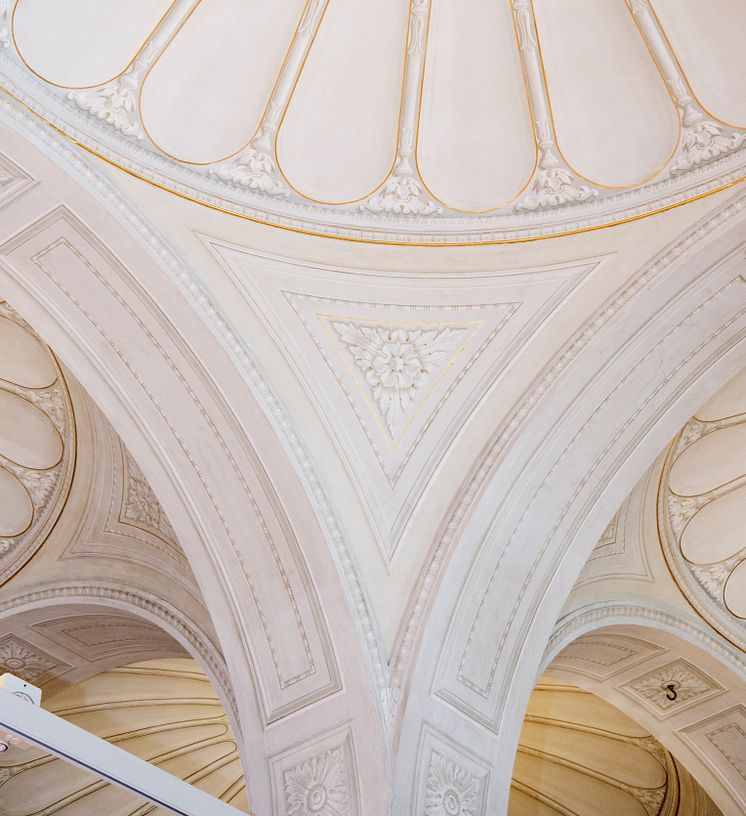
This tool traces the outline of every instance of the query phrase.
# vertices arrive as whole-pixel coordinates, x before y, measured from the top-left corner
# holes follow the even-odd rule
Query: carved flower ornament
[[[451,760],[434,751],[428,768],[425,804],[425,816],[476,816],[479,797],[479,780]]]
[[[5,302],[0,301],[0,581],[8,577],[25,563],[41,541],[36,539],[50,528],[56,518],[56,507],[70,475],[64,437],[71,427],[67,397],[56,362],[48,350],[20,320]]]
[[[466,329],[461,327],[434,329],[375,326],[351,323],[333,323],[334,328],[352,356],[355,364],[363,373],[365,381],[393,439],[402,432],[413,409],[441,370],[447,354],[455,352],[463,341]]]
[[[343,749],[339,747],[320,754],[294,767],[285,773],[284,782],[288,816],[344,816],[349,813],[347,779]]]

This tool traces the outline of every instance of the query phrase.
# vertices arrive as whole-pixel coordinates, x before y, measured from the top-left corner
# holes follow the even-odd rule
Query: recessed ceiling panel
[[[421,173],[432,194],[452,208],[473,211],[493,209],[514,198],[529,180],[536,162],[536,150],[526,89],[510,5],[489,0],[436,0],[432,7],[424,81],[417,156]]]
[[[729,558],[746,547],[746,485],[732,492],[715,499],[696,512],[684,529],[681,539],[681,549],[685,558],[695,564],[713,564]]]
[[[26,388],[45,388],[53,384],[57,378],[55,367],[48,352],[30,332],[8,318],[0,317],[0,379],[11,382]]]
[[[59,463],[63,450],[62,442],[59,433],[47,415],[25,398],[0,389],[0,416],[3,420],[0,424],[0,453],[12,462],[21,466],[38,470],[52,468]]]
[[[738,126],[746,126],[746,49],[743,44],[746,33],[746,4],[741,0],[710,0],[705,6],[698,0],[656,0],[653,4],[661,24],[692,87],[702,105],[713,115],[722,120]]]
[[[684,496],[701,495],[726,484],[746,473],[746,424],[740,424],[709,432],[685,449],[674,462],[670,475],[670,486],[674,493]]]
[[[82,87],[102,84],[122,73],[129,65],[171,5],[171,0],[33,0],[20,0],[15,10],[13,21],[14,35],[19,52],[30,69],[49,82],[68,87]]]
[[[33,504],[27,491],[15,476],[5,469],[0,467],[0,537],[12,537],[20,535],[31,525],[33,518]]]
[[[679,130],[678,114],[655,64],[623,0],[535,0],[538,30],[558,144],[569,164],[581,175],[599,184],[611,187],[639,184],[660,172],[667,163],[677,143]]]
[[[313,200],[334,203],[356,200],[366,196],[384,181],[394,163],[402,89],[409,3],[402,0],[330,0],[317,35],[290,102],[278,138],[278,159],[284,175],[294,188]]]
[[[240,149],[256,131],[304,8],[303,0],[203,0],[153,66],[144,82],[141,97],[143,123],[151,139],[166,153],[183,161],[201,163],[220,160]]]

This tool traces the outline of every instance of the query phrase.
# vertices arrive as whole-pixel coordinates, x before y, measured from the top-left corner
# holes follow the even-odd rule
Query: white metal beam
[[[246,814],[181,780],[47,711],[17,697],[9,691],[0,689],[0,727],[63,759],[89,771],[180,816],[246,816]]]

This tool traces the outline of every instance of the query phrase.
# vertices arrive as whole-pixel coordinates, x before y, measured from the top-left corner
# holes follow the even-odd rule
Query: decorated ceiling
[[[260,816],[597,816],[597,808],[638,816],[741,816],[746,810],[746,690],[743,511],[746,398],[746,121],[745,6],[735,0],[597,0],[132,0],[0,0],[0,666],[43,688],[43,704]],[[79,816],[110,807],[120,816],[145,816],[149,809],[37,752],[0,760],[0,805],[20,816]]]
[[[5,90],[87,149],[135,175],[208,206],[298,231],[394,243],[496,242],[561,234],[638,218],[728,186],[744,176],[746,144],[745,67],[741,38],[746,12],[739,0],[716,0],[709,15],[699,15],[696,0],[569,0],[561,4],[548,0],[382,0],[376,3],[321,0],[243,3],[239,0],[138,0],[125,6],[112,0],[4,0],[0,7],[0,73]]]

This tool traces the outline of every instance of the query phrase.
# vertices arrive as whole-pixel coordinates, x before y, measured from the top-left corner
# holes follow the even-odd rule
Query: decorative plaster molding
[[[346,727],[324,736],[317,737],[304,745],[290,750],[269,760],[273,771],[277,812],[292,816],[360,816],[360,806],[356,782],[355,754],[353,745],[352,732]]]
[[[486,766],[468,751],[429,726],[423,724],[420,738],[419,785],[415,790],[417,802],[412,811],[427,816],[484,816],[489,782],[489,772]]]
[[[515,212],[529,213],[560,208],[570,205],[583,204],[599,197],[599,188],[591,187],[581,182],[563,159],[556,143],[556,136],[540,49],[533,6],[530,0],[512,0],[513,14],[530,101],[539,156],[536,168],[527,192],[520,196],[514,207]]]
[[[707,627],[683,618],[665,609],[630,603],[615,603],[599,602],[581,607],[561,619],[556,626],[546,647],[542,664],[542,672],[566,646],[585,634],[617,624],[629,624],[657,628],[685,638],[718,659],[742,677],[746,677],[746,656]]]
[[[45,652],[38,647],[13,634],[10,634],[0,638],[0,672],[5,671],[15,675],[28,682],[35,684],[48,679],[50,675],[64,669],[66,665]]]
[[[287,816],[342,816],[350,813],[346,763],[342,747],[337,747],[316,755],[292,767],[284,772],[284,782]]]
[[[77,442],[73,409],[64,375],[55,357],[25,321],[4,301],[0,300],[0,319],[16,333],[15,339],[42,355],[47,372],[30,371],[15,375],[17,381],[9,379],[0,380],[0,396],[5,397],[7,409],[0,418],[0,424],[17,423],[4,428],[4,435],[16,452],[0,446],[0,473],[7,490],[12,488],[23,496],[28,504],[29,515],[19,527],[13,513],[2,526],[4,537],[0,539],[0,583],[8,580],[20,570],[41,547],[56,523],[66,504],[74,472]],[[60,451],[38,449],[23,442],[28,435],[27,427],[34,428],[37,435],[43,432],[59,441]],[[0,349],[0,355],[21,353],[11,341],[9,348]],[[13,371],[15,359],[8,359],[6,363]],[[6,520],[1,506],[0,520]],[[45,382],[35,380],[41,374]],[[53,445],[51,437],[45,446]],[[19,458],[22,452],[27,458]]]
[[[392,440],[397,439],[433,383],[462,348],[473,328],[469,326],[424,327],[368,324],[355,321],[331,321],[332,326],[357,367],[363,374],[363,381],[378,409]]]
[[[638,699],[658,717],[680,712],[688,704],[699,703],[723,692],[723,688],[711,678],[684,659],[677,659],[626,682],[621,688]]]
[[[27,172],[22,169],[6,155],[0,152],[0,209],[8,204],[37,183]]]
[[[6,89],[29,110],[105,160],[191,200],[253,220],[296,231],[362,241],[428,244],[503,242],[539,238],[588,230],[637,218],[675,206],[743,179],[746,154],[746,132],[736,131],[740,146],[734,149],[732,135],[724,135],[729,149],[719,137],[707,136],[717,147],[704,143],[702,134],[695,136],[690,156],[699,150],[704,159],[692,163],[691,169],[672,173],[670,168],[640,187],[621,190],[596,188],[581,182],[563,162],[560,152],[543,139],[542,155],[532,183],[521,200],[491,214],[465,214],[442,207],[428,193],[410,156],[417,139],[417,119],[426,26],[416,27],[414,21],[427,19],[428,0],[413,0],[395,169],[367,202],[327,206],[303,197],[284,178],[273,152],[278,128],[326,7],[326,2],[309,3],[280,72],[265,114],[255,134],[234,158],[207,166],[194,166],[172,159],[145,138],[136,138],[141,129],[130,114],[129,88],[107,88],[108,97],[88,99],[91,113],[29,72],[11,47],[2,51],[0,67]],[[525,48],[520,52],[526,68],[538,133],[551,118],[536,107],[546,93],[523,18],[530,12],[516,0],[516,30]],[[168,35],[189,6],[181,2],[152,38],[160,50],[168,46]],[[83,93],[100,94],[100,89]]]
[[[6,49],[10,47],[11,43],[10,18],[11,0],[0,0],[0,48]]]
[[[477,816],[481,798],[481,780],[450,759],[433,750],[428,764],[426,784],[424,813],[428,816]]]
[[[115,337],[105,328],[67,286],[69,275],[85,275],[98,286],[103,297],[110,299],[113,308],[121,308],[156,348],[166,376],[173,377],[189,398],[186,404],[200,413],[237,479],[236,484],[255,519],[258,532],[267,549],[253,551],[251,570],[235,531],[229,527],[223,507],[198,467],[188,441],[178,435],[175,439],[202,484],[235,555],[253,601],[264,642],[254,639],[267,663],[268,680],[273,671],[275,680],[262,685],[271,698],[263,698],[267,721],[272,720],[337,690],[339,683],[335,660],[330,648],[324,621],[316,609],[318,601],[308,580],[291,524],[284,519],[285,509],[264,492],[260,494],[261,504],[236,458],[242,451],[232,449],[194,389],[183,376],[179,377],[180,365],[199,362],[188,356],[177,363],[119,287],[120,281],[127,281],[128,273],[92,232],[73,213],[59,206],[4,245],[3,250],[13,257],[29,242],[37,248],[28,259],[70,300],[127,368],[138,382],[167,426],[174,427],[170,414],[170,404],[162,403],[129,360]],[[266,562],[265,580],[258,584],[254,579],[255,560],[261,556]],[[278,590],[287,597],[287,605],[278,605],[276,597],[271,597],[270,576]],[[267,483],[255,482],[263,492]],[[285,642],[285,649],[274,644]]]
[[[720,779],[728,787],[736,802],[746,808],[746,738],[746,708],[742,703],[721,711],[682,729],[679,733],[705,762],[717,768]]]
[[[122,457],[125,471],[123,488],[123,500],[121,508],[121,518],[126,521],[136,526],[142,526],[157,536],[161,536],[171,543],[172,547],[178,551],[177,537],[161,506],[142,472],[126,449],[121,445]]]
[[[499,555],[488,578],[481,583],[480,600],[470,615],[472,623],[462,645],[457,647],[461,655],[456,671],[459,690],[446,689],[444,680],[443,696],[460,701],[472,715],[484,721],[482,700],[497,712],[491,718],[502,716],[502,703],[508,691],[504,684],[500,688],[497,701],[492,698],[492,690],[498,671],[509,673],[502,656],[506,647],[511,649],[510,660],[516,661],[524,637],[533,623],[531,613],[519,617],[519,609],[526,599],[531,579],[552,543],[554,536],[575,501],[601,465],[603,458],[623,436],[635,419],[643,414],[676,376],[686,369],[691,361],[731,327],[740,323],[746,315],[743,296],[746,280],[733,267],[742,254],[737,251],[718,264],[725,272],[721,273],[717,289],[709,290],[702,301],[690,303],[686,313],[680,312],[657,344],[642,353],[619,382],[609,390],[590,415],[567,440],[566,445],[543,477],[542,483],[534,489],[510,535],[504,534]],[[570,496],[566,498],[550,534],[534,554],[522,584],[518,589],[509,613],[505,614],[506,598],[499,591],[503,584],[498,578],[507,554],[520,538],[520,526],[540,499],[551,477],[558,472],[581,438],[609,405],[626,382],[653,365],[661,346],[677,342],[674,338],[691,336],[691,328],[711,321],[714,328],[705,337],[693,336],[686,352],[682,352],[665,376],[639,402],[623,424],[615,428],[614,435]],[[494,647],[485,637],[485,626],[490,626],[498,613],[506,621]],[[570,545],[571,539],[567,537],[554,557],[558,559]],[[488,641],[490,658],[486,659],[484,645]],[[508,646],[509,635],[514,645]],[[512,623],[519,619],[514,630]],[[628,436],[626,445],[632,444]],[[496,719],[486,719],[494,724]]]
[[[417,591],[414,596],[409,615],[404,623],[392,664],[392,682],[395,700],[399,698],[423,616],[428,608],[428,601],[443,563],[476,502],[484,485],[532,412],[562,373],[605,325],[629,303],[649,286],[668,268],[715,229],[724,225],[741,214],[746,208],[746,195],[740,195],[700,221],[670,244],[626,284],[610,297],[578,330],[564,348],[560,350],[537,378],[514,412],[497,431],[457,497],[447,515],[429,560],[422,572]]]
[[[125,136],[141,140],[146,137],[140,119],[138,103],[138,96],[144,75],[158,54],[158,49],[151,40],[142,50],[129,68],[122,74],[107,85],[90,90],[69,92],[66,97],[80,108],[96,118],[106,123]]]
[[[660,72],[667,84],[678,108],[683,128],[679,149],[669,168],[670,175],[674,177],[704,166],[736,152],[746,143],[746,132],[731,128],[726,134],[725,126],[705,111],[696,99],[655,14],[647,0],[627,0],[627,4],[658,66]]]
[[[0,602],[0,620],[6,620],[26,607],[63,602],[80,603],[108,602],[142,617],[143,612],[155,621],[179,643],[184,644],[190,653],[204,668],[219,692],[222,701],[231,715],[234,729],[238,729],[239,719],[234,691],[227,674],[224,659],[220,651],[200,629],[182,613],[160,599],[139,590],[103,583],[69,583],[50,586]]]
[[[345,536],[340,528],[315,466],[281,402],[270,385],[250,348],[212,301],[201,284],[175,253],[109,182],[93,169],[80,151],[73,150],[69,143],[40,124],[37,119],[8,98],[0,97],[0,111],[33,140],[44,145],[55,161],[78,179],[140,243],[175,282],[245,375],[248,384],[280,438],[284,440],[314,500],[322,526],[325,530],[362,633],[361,637],[374,685],[378,692],[378,702],[384,729],[391,728],[393,712],[387,701],[391,698],[388,663],[382,647],[376,621]],[[227,706],[233,714],[234,730],[238,733],[239,722],[236,711],[235,695],[231,687],[222,661],[204,650],[196,652],[217,680]]]
[[[661,474],[658,495],[658,526],[660,542],[667,563],[676,583],[697,612],[726,637],[742,648],[746,647],[746,621],[731,610],[727,598],[729,583],[737,571],[746,569],[746,547],[736,538],[729,550],[719,549],[719,558],[715,561],[708,551],[700,558],[684,554],[684,537],[700,512],[711,512],[711,508],[746,486],[746,473],[735,473],[725,486],[717,484],[717,480],[695,495],[682,496],[670,486],[672,468],[691,446],[713,444],[720,434],[745,423],[744,414],[705,421],[693,417],[674,439]],[[744,410],[746,406],[746,393],[741,395]]]

